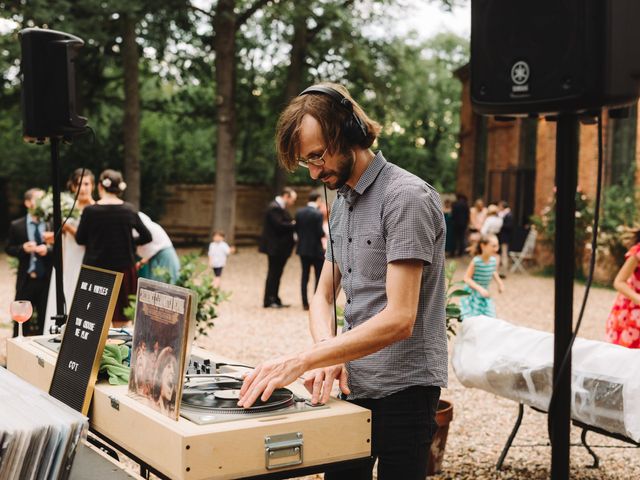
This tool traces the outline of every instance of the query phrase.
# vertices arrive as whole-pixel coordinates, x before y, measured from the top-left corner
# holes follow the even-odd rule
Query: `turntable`
[[[178,421],[173,421],[129,396],[126,386],[112,386],[105,382],[96,383],[89,416],[92,431],[106,442],[129,455],[149,470],[162,478],[180,479],[285,478],[323,471],[366,461],[370,454],[371,411],[333,398],[325,405],[313,406],[304,387],[298,384],[277,390],[267,402],[258,402],[249,409],[236,407],[242,375],[247,367],[194,347],[186,377]],[[54,370],[57,348],[49,336],[28,338],[21,342],[9,339],[7,349],[7,368],[40,388],[47,390]]]

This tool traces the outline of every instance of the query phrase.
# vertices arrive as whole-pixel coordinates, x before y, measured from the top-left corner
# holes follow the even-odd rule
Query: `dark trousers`
[[[34,314],[23,326],[23,332],[25,336],[36,335],[42,335],[44,326],[44,318],[46,314],[46,307],[48,294],[49,280],[48,278],[35,279],[28,277],[20,290],[16,295],[15,300],[27,300],[32,303]],[[18,336],[18,323],[13,321],[13,337]]]
[[[424,480],[426,475],[428,455],[432,439],[437,429],[435,416],[440,395],[440,387],[429,387],[415,386],[380,399],[364,399],[351,402],[372,410],[372,460],[370,466],[336,472],[325,472],[325,480],[371,480],[373,465],[378,458],[378,480]]]
[[[453,256],[460,256],[464,255],[466,246],[466,227],[458,226],[454,225],[453,230]]]
[[[314,292],[316,291],[319,281],[321,272],[324,262],[324,257],[300,256],[302,267],[301,287],[302,301],[304,307],[309,305],[307,293],[307,289],[311,267],[314,269],[315,277]]]
[[[268,272],[266,281],[264,298],[263,303],[265,307],[275,303],[276,304],[282,304],[278,294],[280,284],[280,280],[286,263],[288,259],[288,256],[280,256],[268,255]]]

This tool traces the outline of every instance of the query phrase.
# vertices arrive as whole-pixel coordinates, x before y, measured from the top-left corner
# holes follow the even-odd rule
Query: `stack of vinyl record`
[[[51,396],[27,383],[4,368],[0,368],[0,480],[19,479],[32,480],[67,478],[72,465],[77,445],[86,435],[88,424],[87,418]]]

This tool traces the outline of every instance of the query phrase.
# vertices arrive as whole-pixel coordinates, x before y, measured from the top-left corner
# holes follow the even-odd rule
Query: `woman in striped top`
[[[498,289],[500,293],[504,290],[504,285],[498,274],[497,269],[498,264],[497,255],[499,244],[497,237],[494,235],[483,235],[475,246],[474,256],[467,269],[464,279],[466,284],[465,288],[470,294],[461,298],[461,318],[464,319],[470,317],[481,315],[496,317],[494,301],[490,298],[489,286],[492,278],[494,278],[498,284]]]

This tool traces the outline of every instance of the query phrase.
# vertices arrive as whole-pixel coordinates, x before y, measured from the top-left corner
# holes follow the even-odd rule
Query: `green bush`
[[[178,277],[175,285],[190,289],[196,293],[198,300],[196,314],[196,337],[203,335],[208,335],[208,330],[214,326],[213,320],[217,317],[216,306],[229,298],[230,293],[222,291],[218,288],[213,287],[212,283],[213,279],[211,274],[202,272],[207,268],[199,261],[199,256],[195,253],[190,253],[180,257],[181,266]],[[130,302],[124,313],[129,320],[135,320],[135,311],[136,295],[129,295]],[[163,278],[166,283],[169,283],[170,276],[168,270],[161,268],[157,268],[152,272],[159,278]]]

